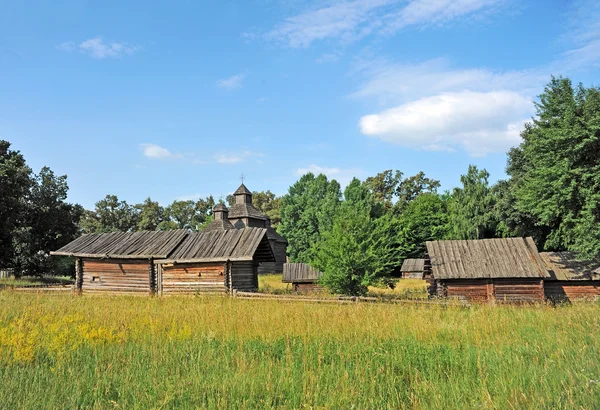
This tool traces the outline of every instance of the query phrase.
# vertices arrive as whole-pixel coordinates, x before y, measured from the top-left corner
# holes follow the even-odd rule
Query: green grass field
[[[61,408],[344,408],[442,408],[446,409],[487,408],[507,409],[544,408],[598,409],[600,403],[600,305],[592,303],[558,307],[475,306],[471,308],[377,304],[327,305],[269,300],[242,300],[225,297],[191,297],[89,296],[26,294],[6,290],[0,293],[0,408],[52,409]]]

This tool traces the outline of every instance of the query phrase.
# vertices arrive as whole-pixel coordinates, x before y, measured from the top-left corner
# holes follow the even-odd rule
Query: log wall
[[[569,300],[586,299],[591,299],[600,297],[600,281],[545,281],[544,286],[544,291],[546,298],[557,302]]]
[[[250,291],[258,291],[258,265],[253,261],[238,261],[236,262],[231,262],[230,281],[231,290]]]
[[[82,264],[83,273],[82,277],[81,290],[85,292],[146,293],[152,293],[149,271],[153,267],[149,260],[139,260],[83,259]]]
[[[227,291],[225,279],[226,267],[225,263],[198,263],[196,264],[187,264],[163,265],[160,277],[160,288],[161,294],[192,293],[201,292],[222,293]]]
[[[274,253],[275,258],[275,262],[266,262],[260,263],[258,270],[259,274],[279,273],[283,273],[283,266],[286,261],[286,243],[278,242],[274,240],[269,240],[270,244]]]
[[[324,291],[323,287],[315,283],[295,283],[294,282],[293,287],[294,292],[299,293],[316,293]]]
[[[500,303],[523,303],[544,302],[544,289],[542,279],[459,279],[457,280],[450,280],[438,281],[438,288],[443,290],[441,295],[449,297],[463,297],[472,302],[483,303],[493,301]]]

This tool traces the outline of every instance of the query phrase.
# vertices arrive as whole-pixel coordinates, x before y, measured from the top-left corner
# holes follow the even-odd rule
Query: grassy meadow
[[[48,409],[65,408],[163,408],[248,408],[467,409],[540,409],[598,409],[600,400],[600,305],[592,303],[556,307],[475,306],[471,308],[380,304],[316,304],[270,300],[243,300],[224,297],[164,297],[47,295],[0,291],[0,408]]]

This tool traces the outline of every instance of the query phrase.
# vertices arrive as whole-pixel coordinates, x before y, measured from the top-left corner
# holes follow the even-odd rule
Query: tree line
[[[541,250],[574,250],[584,257],[600,256],[600,89],[596,87],[573,86],[569,79],[560,77],[550,80],[536,103],[536,116],[523,128],[520,145],[507,152],[507,178],[490,185],[488,172],[471,165],[461,177],[459,187],[439,193],[440,183],[421,172],[408,177],[398,170],[386,170],[361,181],[355,178],[342,192],[339,182],[322,175],[306,174],[291,186],[286,194],[278,197],[270,191],[254,192],[253,202],[258,209],[270,216],[273,225],[289,242],[288,251],[291,261],[309,263],[324,272],[323,283],[335,291],[354,294],[364,294],[369,285],[390,281],[389,274],[407,257],[423,257],[427,240],[532,236]],[[93,210],[84,210],[81,206],[66,203],[66,176],[57,177],[47,168],[34,175],[18,151],[11,151],[9,142],[0,143],[0,216],[5,223],[1,231],[0,268],[7,267],[27,273],[49,272],[57,268],[47,256],[49,251],[58,248],[82,233],[121,231],[184,229],[201,230],[212,218],[211,211],[217,201],[211,196],[193,201],[177,200],[165,207],[149,198],[140,204],[131,205],[111,194],[97,202]],[[225,199],[231,206],[234,197],[230,196]]]

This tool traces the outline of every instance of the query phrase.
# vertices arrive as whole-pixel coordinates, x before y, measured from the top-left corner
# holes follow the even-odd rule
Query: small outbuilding
[[[542,252],[540,255],[550,276],[544,280],[544,291],[546,296],[549,300],[557,302],[570,300],[585,299],[592,299],[600,297],[600,260],[578,260],[575,252]]]
[[[405,259],[400,269],[402,278],[423,279],[425,259]]]
[[[185,230],[123,233],[90,234],[84,235],[51,254],[74,257],[76,261],[76,290],[83,292],[137,293],[165,293],[226,292],[235,290],[256,291],[258,287],[257,270],[259,262],[272,262],[274,258],[265,228],[245,228],[197,232],[193,233]]]
[[[429,295],[444,297],[463,297],[470,301],[481,302],[497,301],[501,303],[544,302],[544,279],[549,277],[532,238],[502,238],[499,239],[430,241],[426,243],[429,260],[430,270],[426,269],[425,276],[429,283]]]
[[[284,263],[283,268],[282,282],[292,284],[293,292],[303,293],[323,291],[323,288],[318,284],[318,280],[322,275],[322,274],[306,263]]]

